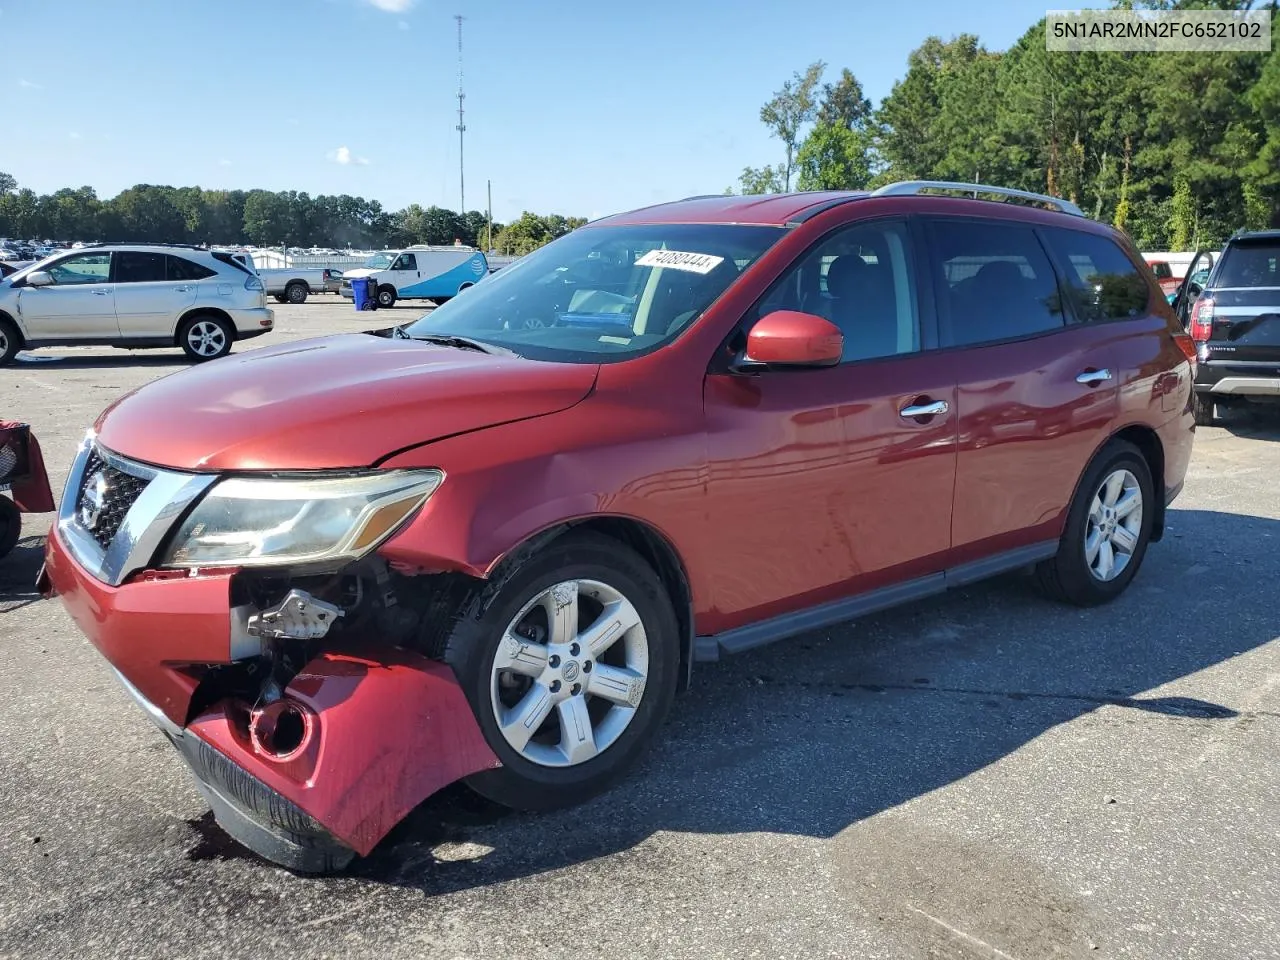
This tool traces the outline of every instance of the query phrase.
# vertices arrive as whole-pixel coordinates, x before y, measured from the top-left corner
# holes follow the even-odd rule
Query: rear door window
[[[116,254],[115,283],[165,282],[166,277],[165,254],[133,251],[123,251]]]
[[[1240,241],[1230,244],[1224,253],[1214,285],[1218,288],[1280,287],[1280,241],[1271,240],[1260,242]]]
[[[1107,237],[1081,231],[1051,227],[1042,229],[1043,235],[1067,272],[1065,279],[1070,290],[1077,315],[1085,322],[1130,319],[1146,315],[1151,291],[1144,277],[1116,243]]]
[[[1057,279],[1046,253],[1031,227],[1014,224],[938,218],[929,222],[930,249],[943,346],[961,346],[1019,338],[1063,328],[1064,316]]]

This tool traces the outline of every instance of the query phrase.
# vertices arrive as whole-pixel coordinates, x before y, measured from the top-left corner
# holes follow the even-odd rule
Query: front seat
[[[844,359],[864,359],[894,355],[897,351],[897,321],[890,278],[882,265],[870,266],[858,254],[846,254],[838,257],[830,264],[827,274],[827,289],[832,299],[832,320],[845,335]]]

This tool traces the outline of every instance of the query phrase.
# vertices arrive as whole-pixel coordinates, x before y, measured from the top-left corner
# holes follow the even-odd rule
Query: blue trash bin
[[[373,296],[371,279],[366,277],[351,279],[354,306],[357,311],[363,311],[376,309],[376,301]]]

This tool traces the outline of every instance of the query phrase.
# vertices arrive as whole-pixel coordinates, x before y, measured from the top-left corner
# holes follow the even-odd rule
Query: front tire
[[[589,533],[566,534],[537,553],[499,573],[459,619],[445,652],[472,706],[484,736],[503,766],[468,777],[465,783],[486,798],[517,810],[550,810],[578,804],[607,789],[626,774],[653,741],[674,697],[680,661],[679,629],[671,602],[659,578],[637,553],[613,539]]]
[[[397,298],[397,292],[394,287],[386,285],[378,288],[376,295],[377,304],[379,308],[390,308],[394,306]]]
[[[1149,466],[1139,450],[1127,441],[1113,440],[1102,450],[1086,470],[1072,502],[1057,555],[1036,567],[1036,578],[1046,595],[1081,606],[1096,606],[1117,598],[1127,587],[1139,570],[1148,545],[1157,506]]]
[[[234,341],[234,333],[229,323],[221,318],[207,313],[189,318],[183,325],[179,333],[179,343],[188,357],[197,362],[203,362],[219,358],[228,354]]]
[[[288,302],[295,305],[304,303],[307,299],[309,291],[307,286],[302,283],[291,283],[286,288],[285,295]]]
[[[16,327],[11,322],[4,318],[0,318],[0,366],[8,365],[14,360],[21,347],[21,337]]]

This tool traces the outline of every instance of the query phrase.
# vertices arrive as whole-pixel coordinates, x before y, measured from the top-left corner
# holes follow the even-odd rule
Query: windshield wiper
[[[517,356],[514,351],[481,341],[457,335],[437,334],[425,334],[411,335],[406,334],[411,339],[464,349],[472,350],[488,354],[496,355]]]

